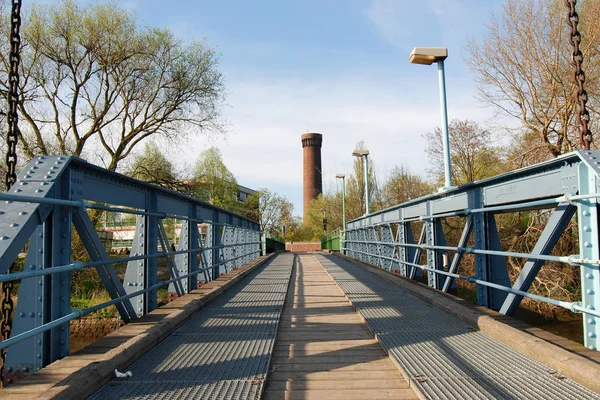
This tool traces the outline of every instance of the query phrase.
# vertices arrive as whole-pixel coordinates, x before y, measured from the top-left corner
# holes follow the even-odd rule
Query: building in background
[[[303,211],[304,219],[306,222],[308,209],[311,202],[319,196],[322,192],[322,168],[321,157],[322,135],[318,133],[305,133],[301,137],[303,152]]]

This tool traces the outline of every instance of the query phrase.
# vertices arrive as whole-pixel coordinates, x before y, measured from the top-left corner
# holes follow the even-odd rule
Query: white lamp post
[[[441,190],[447,190],[453,187],[451,173],[448,124],[447,108],[445,79],[444,62],[448,55],[447,48],[423,47],[417,47],[410,53],[409,61],[414,64],[430,65],[436,61],[438,65],[438,73],[440,93],[440,101],[442,120],[442,127],[445,179],[445,185]]]

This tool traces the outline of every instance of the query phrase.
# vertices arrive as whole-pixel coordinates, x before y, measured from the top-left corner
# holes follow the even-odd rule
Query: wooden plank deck
[[[294,271],[279,328],[267,383],[263,398],[271,400],[276,399],[341,399],[345,400],[360,399],[417,399],[416,395],[360,318],[337,285],[313,255],[300,254]]]

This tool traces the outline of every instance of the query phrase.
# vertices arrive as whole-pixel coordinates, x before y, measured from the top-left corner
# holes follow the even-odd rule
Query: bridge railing
[[[462,279],[476,285],[476,297],[479,304],[510,315],[514,313],[524,297],[552,304],[583,315],[585,346],[598,351],[600,330],[600,259],[598,199],[600,195],[600,151],[583,151],[568,154],[553,160],[481,181],[468,184],[379,211],[347,223],[344,251],[346,255],[414,279],[418,274],[425,273],[430,287],[447,292],[455,285],[456,279]],[[495,216],[505,213],[523,212],[550,208],[551,214],[535,246],[530,253],[507,252],[502,249]],[[570,302],[528,293],[542,266],[547,261],[565,264],[581,270],[581,301]],[[579,254],[551,255],[552,249],[576,215],[579,243]],[[456,225],[462,223],[462,233],[456,246],[447,245],[442,223],[450,220]],[[505,257],[522,260],[522,268],[517,280],[510,282]],[[475,255],[475,275],[460,274],[461,262],[465,254]]]
[[[341,247],[341,243],[342,237],[340,229],[336,229],[325,236],[321,239],[321,249],[324,250],[336,251],[340,251]]]
[[[276,235],[268,234],[263,234],[262,238],[263,254],[265,254],[280,251],[285,251],[285,243],[284,239]]]
[[[7,348],[5,372],[33,372],[69,354],[69,321],[113,305],[124,322],[133,321],[158,307],[158,289],[168,286],[168,292],[180,296],[198,287],[199,282],[216,279],[221,274],[246,263],[260,255],[259,226],[253,221],[182,194],[142,182],[90,164],[78,158],[67,156],[46,156],[33,159],[24,169],[10,192],[0,196],[0,282],[18,282],[18,292],[10,338],[0,342],[0,349]],[[128,256],[109,255],[100,238],[95,222],[102,211],[134,215],[135,231]],[[72,274],[86,269],[95,270],[111,300],[83,309],[73,309],[70,303],[72,288]],[[181,226],[176,246],[173,233],[170,240],[162,221],[167,218],[177,221]],[[80,259],[73,259],[76,247],[78,254],[86,254]],[[20,255],[26,249],[25,262]]]

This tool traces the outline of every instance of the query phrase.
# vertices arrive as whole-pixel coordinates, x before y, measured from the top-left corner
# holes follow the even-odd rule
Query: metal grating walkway
[[[291,253],[276,256],[221,296],[130,367],[134,377],[124,380],[112,380],[89,399],[235,399],[258,399],[261,394],[268,369],[280,317],[287,291],[294,259]]]
[[[326,255],[317,255],[318,259],[354,305],[391,357],[396,360],[410,378],[412,384],[428,399],[463,399],[467,398],[510,399],[600,399],[599,395],[497,341],[467,324],[433,307],[365,270],[337,257]]]

